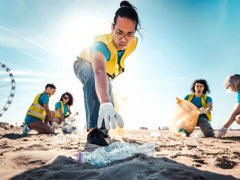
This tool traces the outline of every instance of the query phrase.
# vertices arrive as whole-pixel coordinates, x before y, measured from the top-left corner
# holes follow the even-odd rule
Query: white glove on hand
[[[105,125],[106,129],[110,129],[109,121],[111,124],[111,126],[114,130],[116,127],[116,122],[115,122],[117,119],[118,126],[122,128],[124,125],[124,123],[120,115],[118,114],[117,113],[114,108],[112,104],[113,103],[104,103],[100,105],[98,121],[98,126],[99,130],[101,128],[103,119],[104,119],[105,123]]]
[[[219,131],[218,133],[218,137],[220,137],[226,134],[226,133],[228,129],[228,128],[222,127]]]
[[[199,109],[201,114],[205,114],[208,113],[208,108],[206,109],[202,107]]]

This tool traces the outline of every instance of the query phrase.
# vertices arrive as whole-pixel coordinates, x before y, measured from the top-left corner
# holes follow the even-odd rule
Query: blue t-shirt
[[[96,42],[91,48],[91,52],[98,51],[102,53],[102,55],[103,53],[106,59],[106,61],[109,61],[110,57],[110,53],[108,49],[104,43],[100,42]],[[125,50],[122,50],[117,52],[118,53],[118,57],[117,62],[119,64],[123,54]]]
[[[43,105],[44,104],[48,104],[49,103],[49,99],[48,95],[44,93],[44,94],[41,95],[38,101],[38,102],[42,107]],[[41,119],[34,117],[30,115],[26,115],[25,122],[25,124],[29,124],[34,122]]]
[[[238,90],[237,101],[239,104],[240,102],[240,90]]]
[[[203,97],[196,97],[195,94],[191,102],[193,104],[199,109],[204,106],[202,106],[201,98]],[[212,98],[208,96],[206,100],[206,103],[211,102],[212,102]],[[199,117],[207,117],[206,114],[200,114]],[[189,95],[187,95],[187,97],[186,95],[184,99],[187,100],[188,100]]]
[[[67,104],[63,104],[64,108],[63,116],[64,115],[65,116],[66,115],[68,111]],[[60,108],[61,110],[61,103],[59,102],[57,102],[55,106],[55,110],[59,109]]]

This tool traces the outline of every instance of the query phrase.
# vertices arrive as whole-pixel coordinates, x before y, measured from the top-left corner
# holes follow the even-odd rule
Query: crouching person
[[[56,87],[52,84],[47,84],[45,87],[45,91],[37,95],[34,100],[32,104],[29,108],[26,115],[25,122],[23,129],[23,135],[27,135],[30,130],[36,130],[38,133],[43,134],[53,134],[54,132],[50,125],[48,124],[49,120],[51,123],[53,120],[53,118],[48,106],[50,96],[54,94],[56,90]]]

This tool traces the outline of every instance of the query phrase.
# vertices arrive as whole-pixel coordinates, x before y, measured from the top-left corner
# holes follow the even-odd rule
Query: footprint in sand
[[[192,167],[201,167],[203,165],[199,164],[192,164]]]
[[[207,164],[204,160],[200,159],[197,159],[193,161],[201,164]]]
[[[237,162],[233,161],[230,160],[225,157],[220,157],[222,158],[218,157],[216,160],[216,165],[215,163],[216,166],[221,168],[224,169],[233,169],[236,164],[237,166]]]
[[[237,157],[235,158],[240,158],[240,152],[233,152],[233,154]]]
[[[222,143],[229,144],[233,143],[235,142],[229,141],[222,141]]]
[[[32,144],[32,145],[24,147],[24,150],[41,150],[45,151],[46,150],[50,150],[51,148],[44,145],[46,144]]]

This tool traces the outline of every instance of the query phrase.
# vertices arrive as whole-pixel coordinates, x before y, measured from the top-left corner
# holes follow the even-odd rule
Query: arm
[[[69,111],[69,117],[72,113],[70,109],[69,108],[68,113]]]
[[[62,122],[63,121],[65,120],[65,119],[63,115],[63,113],[61,109],[62,108],[58,108],[57,110],[60,114]]]
[[[48,117],[45,122],[48,123],[50,119],[51,122],[53,122],[53,118],[48,106],[48,104],[44,103],[43,102],[43,106],[47,114],[47,118]]]
[[[105,63],[106,59],[104,55],[100,52],[99,51],[95,51],[92,55],[93,58],[92,63],[94,73],[95,81],[95,86],[97,95],[100,102],[100,104],[108,102],[110,102],[110,99],[108,91],[108,78],[106,72],[106,65]]]
[[[95,85],[96,91],[100,104],[99,114],[98,119],[98,128],[101,128],[103,119],[105,121],[105,125],[106,129],[110,129],[110,124],[108,123],[111,123],[111,127],[115,129],[116,125],[115,121],[117,120],[119,127],[123,127],[124,123],[120,115],[118,115],[114,108],[112,102],[111,104],[108,89],[108,78],[106,72],[106,59],[104,55],[100,52],[96,51],[91,55],[93,56],[93,60],[92,64],[94,73],[95,81]]]
[[[223,126],[226,128],[228,128],[233,122],[238,114],[240,114],[240,103],[237,103],[236,107],[235,108],[228,119],[227,123]]]
[[[207,108],[206,109],[202,107],[199,109],[201,114],[206,114],[212,111],[212,102],[211,101],[207,103]]]
[[[213,108],[212,103],[213,102],[208,102],[207,104],[208,108],[206,109],[208,114],[210,112],[212,111],[212,106]]]

